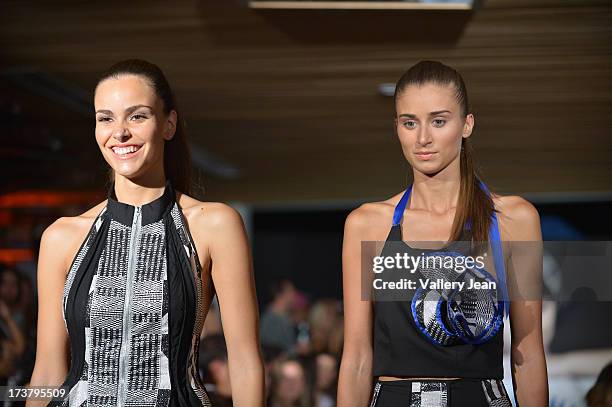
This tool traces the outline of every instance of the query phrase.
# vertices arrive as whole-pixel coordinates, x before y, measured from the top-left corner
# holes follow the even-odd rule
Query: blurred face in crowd
[[[339,314],[336,305],[333,301],[320,301],[315,304],[311,310],[310,321],[312,328],[326,334],[336,326]]]
[[[169,140],[173,137],[176,124],[176,111],[171,111],[169,115],[164,114],[163,101],[156,95],[154,90],[145,77],[129,74],[124,74],[106,79],[99,83],[96,89],[94,100],[96,115],[96,123],[95,134],[97,143],[105,159],[117,174],[132,179],[137,178],[150,171],[157,173],[163,173],[163,157],[165,140]]]
[[[227,360],[218,358],[212,360],[209,365],[209,369],[211,373],[213,379],[218,391],[221,389],[225,391],[231,389],[229,370]],[[230,390],[228,394],[221,394],[227,396],[231,396],[231,390]]]
[[[333,356],[324,353],[320,354],[316,357],[317,385],[317,389],[322,390],[329,389],[332,385],[337,375],[337,364],[336,360]]]
[[[456,91],[454,85],[443,86],[431,83],[426,83],[421,86],[411,85],[406,86],[399,94],[396,100],[396,131],[400,141],[403,153],[406,159],[415,170],[428,175],[434,175],[450,165],[451,161],[459,161],[462,139],[470,136],[473,125],[473,117],[470,113],[466,117],[462,116],[461,108],[456,98]]]
[[[8,305],[13,305],[17,302],[18,298],[19,290],[19,280],[17,275],[15,271],[11,269],[8,269],[2,272],[0,282],[0,299]]]
[[[294,286],[291,282],[287,281],[283,284],[283,288],[280,296],[287,309],[293,308],[295,303],[296,297],[296,290]]]
[[[304,371],[301,365],[296,361],[283,361],[278,368],[278,384],[274,394],[275,398],[280,402],[284,404],[288,404],[293,403],[298,400],[303,394],[305,390],[305,382]]]

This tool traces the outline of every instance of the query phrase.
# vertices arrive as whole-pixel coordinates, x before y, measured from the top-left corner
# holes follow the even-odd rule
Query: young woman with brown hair
[[[521,406],[547,407],[546,367],[541,334],[541,301],[537,298],[515,300],[508,288],[505,269],[509,256],[500,243],[514,241],[542,242],[538,212],[529,202],[519,196],[502,196],[490,193],[478,174],[469,140],[474,126],[474,116],[469,112],[467,93],[464,81],[456,70],[436,61],[421,61],[409,69],[397,83],[395,94],[395,127],[405,158],[412,167],[413,183],[404,191],[384,201],[364,204],[349,215],[345,225],[343,249],[343,273],[345,324],[345,340],[339,378],[338,407],[437,406],[511,406],[503,381],[503,322],[505,313],[510,315],[512,334],[512,367],[516,398]],[[458,273],[450,267],[418,267],[415,271],[420,280],[441,280],[445,283],[489,283],[488,289],[437,288],[416,286],[404,296],[384,298],[369,286],[373,296],[362,297],[362,242],[386,241],[381,252],[383,256],[407,255],[428,257],[444,253],[462,253],[460,242],[490,243],[492,252],[484,266]],[[428,241],[451,242],[441,248],[430,249],[411,246],[406,241]],[[541,273],[541,264],[536,261],[523,271],[536,276]]]
[[[198,373],[198,346],[203,323],[214,294],[218,296],[227,348],[234,406],[264,406],[264,370],[259,349],[257,304],[248,245],[240,214],[222,203],[202,202],[191,197],[190,162],[185,136],[172,91],[162,71],[155,65],[142,60],[127,60],[114,64],[98,81],[94,97],[96,123],[95,136],[99,149],[110,167],[112,184],[107,199],[79,216],[61,218],[46,229],[42,237],[38,270],[39,308],[37,356],[31,386],[66,386],[68,394],[62,401],[53,401],[49,405],[144,406],[210,406],[210,401]]]

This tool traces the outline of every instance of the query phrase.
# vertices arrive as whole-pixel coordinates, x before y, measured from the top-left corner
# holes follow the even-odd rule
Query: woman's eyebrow
[[[430,116],[434,116],[445,113],[451,113],[451,111],[447,110],[441,110],[439,111],[434,111],[429,113]],[[408,113],[402,113],[404,114],[400,114],[399,117],[403,117],[414,118],[418,117],[414,114]]]
[[[147,105],[140,104],[138,105],[131,106],[125,109],[126,113],[130,114],[131,113],[138,109],[143,107],[146,108],[150,109],[152,112],[153,108],[152,107]]]
[[[451,111],[447,110],[442,110],[438,111],[430,112],[430,116],[433,116],[446,113],[451,113]]]
[[[125,113],[129,114],[142,107],[150,109],[152,112],[153,108],[152,107],[147,105],[140,104],[138,105],[131,106],[125,109]],[[101,113],[109,115],[113,115],[112,111],[104,109],[101,109],[96,111],[96,113]]]

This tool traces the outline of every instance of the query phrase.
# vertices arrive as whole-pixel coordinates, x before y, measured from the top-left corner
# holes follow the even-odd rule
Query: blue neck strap
[[[491,222],[489,230],[489,237],[494,258],[494,263],[499,282],[501,286],[501,293],[502,299],[500,302],[504,308],[504,313],[507,317],[509,314],[509,304],[506,280],[505,265],[504,263],[503,252],[497,217],[494,210],[491,216]],[[403,214],[410,196],[412,188],[412,183],[406,190],[394,210],[393,222],[393,226],[399,226],[403,217]],[[490,192],[484,183],[480,180],[480,186],[485,193],[490,196]],[[471,222],[467,226],[469,229]]]
[[[406,207],[412,188],[412,184],[411,184],[404,193],[400,200],[396,206],[394,211],[393,222],[393,226],[395,226],[399,225],[403,216],[403,213]]]

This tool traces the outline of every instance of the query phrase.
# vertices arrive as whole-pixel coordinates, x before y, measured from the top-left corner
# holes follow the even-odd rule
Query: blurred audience
[[[310,325],[308,319],[310,305],[306,295],[297,289],[294,292],[294,298],[291,313],[295,328],[296,336],[296,345],[292,352],[301,355],[308,355],[311,351],[311,338]]]
[[[338,359],[335,355],[328,353],[321,353],[316,356],[316,369],[315,398],[316,407],[331,407],[335,406],[338,372]]]
[[[0,269],[0,298],[8,307],[13,319],[23,331],[26,323],[26,318],[20,306],[24,298],[20,294],[21,289],[19,273],[12,267],[4,267]],[[31,301],[31,297],[26,299]]]
[[[296,357],[285,357],[275,361],[272,368],[271,377],[272,378],[268,403],[268,407],[308,407],[312,406],[311,400],[306,380],[306,373],[303,365]]]
[[[325,299],[317,301],[312,307],[309,316],[310,331],[311,351],[317,354],[323,352],[327,352],[337,354],[341,352],[343,337],[343,322],[341,312],[341,305],[339,301],[332,299]]]
[[[31,371],[24,370],[24,354],[28,345],[27,340],[30,335],[26,328],[26,321],[25,314],[19,309],[20,303],[20,276],[18,272],[12,268],[0,266],[0,385],[16,385],[24,383],[29,379]],[[33,298],[26,298],[29,302],[33,302]]]
[[[291,280],[283,278],[272,283],[270,287],[271,300],[260,318],[261,329],[260,336],[266,376],[266,396],[269,407],[334,407],[335,403],[339,360],[341,350],[343,321],[341,305],[340,301],[335,299],[321,299],[311,303],[307,294],[297,289]],[[218,310],[214,304],[208,314],[200,347],[200,370],[214,406],[231,406],[231,389],[226,350],[222,332],[222,327],[218,326]]]
[[[222,329],[221,320],[220,310],[218,302],[216,295],[215,294],[212,301],[205,319],[203,328],[200,337],[201,339],[207,336],[223,333]]]
[[[296,297],[296,291],[293,283],[287,279],[280,279],[272,284],[270,289],[272,297],[272,301],[260,317],[260,337],[262,345],[277,346],[290,353],[294,352],[297,338],[294,321],[292,314]]]
[[[223,334],[213,334],[205,338],[200,345],[200,370],[201,376],[205,382],[208,394],[213,406],[218,407],[232,407],[231,389],[228,362],[227,351],[225,340]]]
[[[272,378],[272,369],[275,362],[281,358],[286,356],[286,354],[280,347],[272,346],[262,345],[262,353],[264,362],[265,374],[265,383],[266,399],[269,395],[271,386]]]
[[[585,397],[588,407],[612,407],[612,361],[604,367],[600,373],[593,387],[588,392]]]

